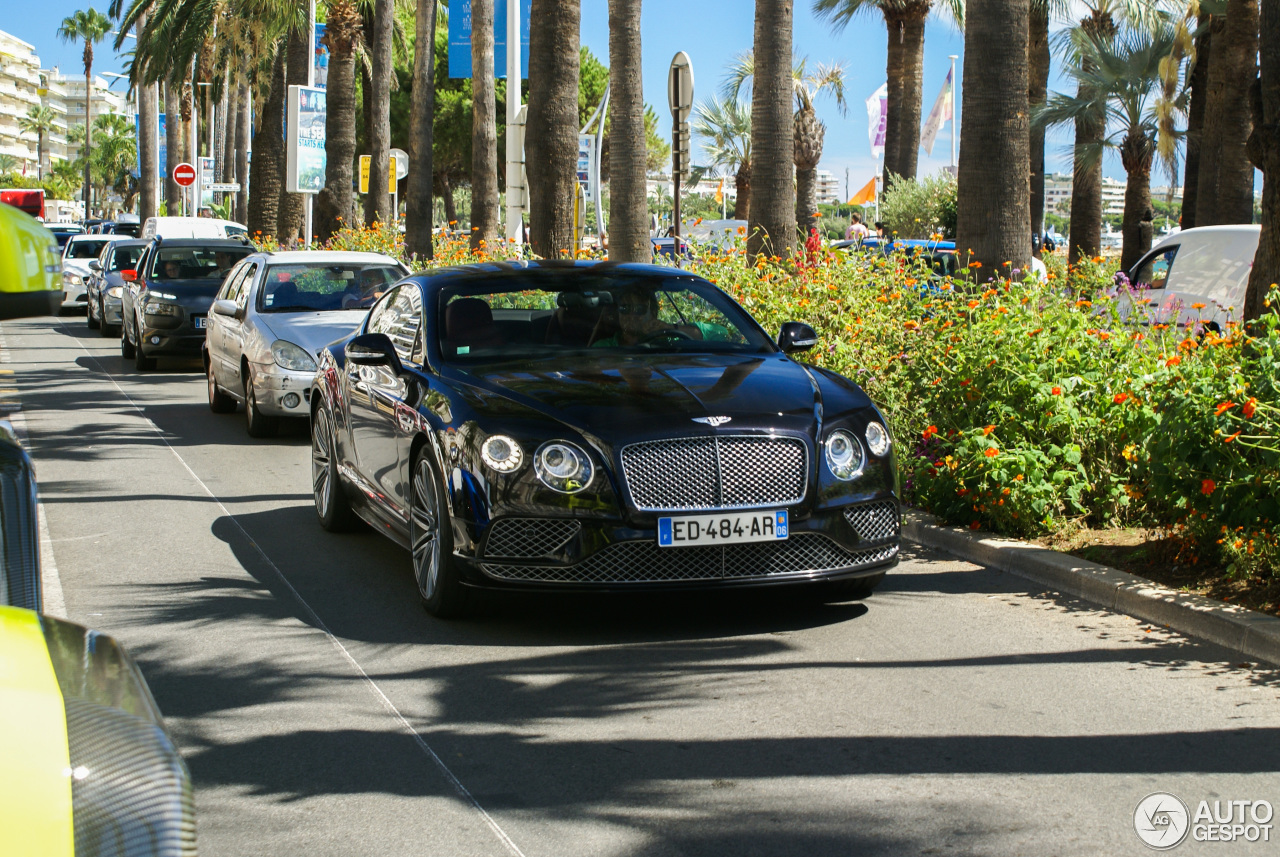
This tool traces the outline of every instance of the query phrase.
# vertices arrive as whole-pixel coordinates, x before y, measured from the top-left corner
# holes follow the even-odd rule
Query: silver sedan
[[[409,273],[395,258],[373,253],[326,251],[255,253],[244,258],[228,274],[208,316],[204,358],[210,408],[216,413],[233,413],[238,404],[244,404],[248,434],[257,438],[275,434],[281,417],[307,417],[310,386],[316,367],[316,355],[324,346],[351,333],[363,320],[370,305],[393,283]]]

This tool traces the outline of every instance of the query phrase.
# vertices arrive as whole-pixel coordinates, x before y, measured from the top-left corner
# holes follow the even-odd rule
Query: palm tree
[[[717,96],[710,99],[695,107],[691,129],[703,142],[703,149],[710,161],[709,167],[694,167],[694,179],[699,180],[705,175],[734,175],[736,198],[733,218],[749,221],[751,185],[751,113],[749,107],[743,102]]]
[[[18,160],[13,156],[5,154],[0,154],[0,176],[5,176],[13,172],[18,168],[19,164]]]
[[[309,68],[313,61],[309,51],[309,16],[298,15],[288,28],[286,56],[286,89],[291,86],[305,86],[309,79]],[[278,210],[276,232],[279,242],[291,246],[303,230],[305,211],[305,194],[282,191]]]
[[[1274,2],[1262,5],[1260,16],[1260,71],[1258,97],[1255,102],[1254,126],[1249,141],[1249,152],[1254,164],[1263,171],[1261,232],[1244,302],[1243,317],[1250,320],[1259,319],[1265,310],[1264,302],[1272,285],[1280,281],[1280,10]]]
[[[94,54],[93,45],[101,41],[111,31],[111,22],[106,16],[92,8],[86,11],[80,10],[63,19],[57,31],[59,38],[65,42],[72,43],[83,40],[84,44],[83,55],[86,87],[85,98],[85,114],[86,128],[91,119],[91,109],[93,88],[92,71]],[[85,158],[84,193],[85,217],[90,216],[91,196],[91,180],[89,174],[89,160],[92,148],[92,133],[86,133],[84,150],[83,154]]]
[[[529,88],[526,133],[526,163],[530,210],[530,241],[534,253],[545,258],[554,258],[573,247],[574,239],[572,209],[578,141],[578,99],[580,58],[580,0],[532,0],[530,17]]]
[[[821,18],[829,18],[837,32],[843,30],[854,17],[863,13],[881,12],[887,28],[887,57],[886,76],[888,91],[884,160],[884,185],[888,187],[891,174],[914,179],[917,170],[921,113],[925,23],[935,0],[813,0],[813,11]],[[944,0],[952,16],[961,25],[964,20],[964,0]]]
[[[1212,15],[1212,44],[1208,73],[1204,127],[1213,130],[1201,137],[1197,193],[1196,224],[1200,226],[1231,223],[1248,223],[1252,222],[1254,170],[1246,149],[1253,123],[1247,83],[1256,80],[1259,24],[1259,0],[1227,0],[1225,22],[1220,15]]]
[[[406,252],[420,259],[429,259],[433,257],[432,238],[433,213],[432,176],[433,123],[435,114],[435,88],[434,83],[437,0],[417,0],[417,7],[411,112],[410,118],[409,173],[406,179]]]
[[[847,106],[844,94],[845,84],[845,68],[840,63],[818,64],[812,71],[808,71],[808,58],[802,58],[794,67],[792,72],[796,111],[794,118],[794,155],[797,187],[796,222],[801,235],[807,235],[814,222],[814,216],[817,211],[817,168],[823,152],[825,125],[817,118],[813,103],[819,94],[829,91],[842,115],[846,112]],[[748,87],[754,72],[754,58],[750,51],[738,56],[731,66],[725,89],[728,97],[736,99],[744,87]]]
[[[279,209],[283,187],[285,152],[284,138],[280,131],[285,121],[284,111],[286,99],[285,84],[285,68],[287,40],[282,38],[275,41],[268,91],[261,107],[262,114],[257,132],[253,137],[253,180],[251,184],[246,225],[250,235],[278,236]]]
[[[1120,268],[1128,271],[1151,246],[1151,218],[1150,175],[1156,151],[1158,116],[1155,103],[1163,87],[1159,66],[1169,54],[1175,39],[1174,28],[1166,25],[1154,32],[1134,29],[1106,41],[1077,33],[1076,62],[1066,70],[1078,83],[1075,97],[1055,93],[1037,114],[1037,121],[1048,125],[1074,122],[1079,115],[1104,116],[1103,125],[1114,129],[1095,147],[1077,152],[1077,157],[1091,164],[1100,159],[1104,148],[1118,148],[1127,176],[1124,212],[1122,222],[1123,246]],[[1185,94],[1173,103],[1173,109],[1184,115],[1187,103]]]
[[[388,193],[390,158],[390,92],[394,74],[392,53],[395,24],[394,0],[373,0],[372,28],[367,44],[371,59],[369,86],[364,89],[364,102],[369,114],[370,126],[367,141],[371,157],[368,195],[365,199],[365,220],[368,225],[374,222],[394,223],[396,214],[391,211],[391,199]]]
[[[478,249],[481,245],[492,246],[499,234],[498,177],[494,53],[494,0],[471,0],[472,23],[471,36],[472,60],[472,123],[471,210],[471,247]]]
[[[28,110],[26,115],[17,119],[19,131],[25,134],[36,134],[37,140],[38,180],[43,180],[44,170],[44,143],[46,133],[55,128],[56,116],[51,108],[44,106],[32,106]]]
[[[790,257],[795,245],[795,193],[792,175],[794,156],[794,123],[791,105],[794,87],[792,61],[793,12],[792,0],[756,0],[753,44],[754,66],[751,119],[753,162],[752,191],[747,248],[748,264],[753,264],[760,255]]]
[[[1027,165],[1029,146],[1028,95],[1028,44],[1030,0],[989,0],[969,6],[965,22],[963,113],[958,169],[957,249],[963,248],[963,262],[977,261],[987,269],[977,272],[983,278],[988,271],[1004,272],[1003,262],[1024,269],[1030,256],[1030,210]]]
[[[317,217],[316,230],[320,240],[325,241],[342,227],[344,221],[351,216],[353,195],[352,184],[355,149],[356,108],[354,91],[355,79],[355,52],[362,39],[362,20],[356,3],[351,0],[332,0],[329,5],[324,40],[328,47],[330,57],[326,101],[326,181],[316,200]]]
[[[649,261],[652,254],[648,233],[646,166],[647,160],[641,53],[641,0],[609,0],[610,125],[608,134],[610,147],[609,252],[609,259],[626,262]]]

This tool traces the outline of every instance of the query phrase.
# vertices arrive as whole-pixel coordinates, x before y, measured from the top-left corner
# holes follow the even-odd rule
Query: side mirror
[[[233,317],[237,315],[238,309],[237,305],[234,301],[226,299],[215,300],[211,310],[216,314],[224,316]]]
[[[138,278],[136,269],[124,269],[119,272],[123,281],[130,282],[137,282]]]
[[[357,365],[370,366],[385,366],[398,375],[402,372],[402,365],[391,341],[384,333],[367,333],[355,337],[347,342],[344,348],[344,354],[347,362]]]
[[[88,269],[99,272],[102,271],[102,266],[98,260],[91,260],[88,264]]]
[[[805,351],[817,344],[817,335],[813,328],[806,324],[799,322],[786,322],[781,327],[777,341],[779,348],[785,353],[790,354]]]

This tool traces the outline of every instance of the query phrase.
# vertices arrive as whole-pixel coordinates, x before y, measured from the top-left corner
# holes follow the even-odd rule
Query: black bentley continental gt
[[[855,383],[835,373],[798,363],[791,356],[816,344],[814,330],[797,322],[784,324],[775,342],[732,298],[706,280],[666,267],[625,263],[493,263],[412,275],[387,290],[355,334],[324,349],[310,394],[314,500],[325,529],[345,530],[357,516],[408,549],[426,610],[442,618],[464,613],[477,589],[610,590],[808,584],[825,598],[867,596],[898,559],[900,533],[898,486],[889,430],[877,408]]]

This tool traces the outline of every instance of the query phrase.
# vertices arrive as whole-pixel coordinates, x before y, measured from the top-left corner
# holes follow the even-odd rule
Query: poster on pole
[[[212,186],[214,182],[215,175],[214,158],[204,156],[199,158],[197,163],[198,171],[198,185],[200,189],[200,199],[199,208],[211,207],[214,201]]]
[[[326,27],[326,23],[316,23],[314,31],[314,53],[313,57],[314,75],[314,87],[320,89],[327,89],[327,76],[329,65],[329,52],[327,46],[322,43]]]
[[[158,148],[157,152],[158,168],[158,178],[163,179],[167,176],[166,169],[167,146],[166,139],[166,122],[164,113],[158,113]],[[135,163],[132,174],[135,179],[139,178],[141,173],[140,160],[141,145],[135,145]],[[140,144],[142,133],[142,122],[139,114],[135,113],[135,142]]]
[[[312,87],[289,86],[287,103],[286,190],[292,193],[317,193],[324,187],[326,166],[326,90]]]
[[[451,5],[448,23],[448,73],[450,78],[472,78],[471,53],[471,0],[462,0],[456,4],[456,12]],[[508,0],[494,0],[494,57],[496,78],[502,79],[506,77],[507,60],[506,56]],[[521,78],[528,79],[529,35],[530,12],[532,0],[518,0],[520,4]]]
[[[576,179],[578,184],[582,186],[587,201],[592,201],[594,197],[593,179],[595,172],[593,168],[595,153],[595,139],[593,135],[583,134],[578,137],[578,152],[576,168]]]

